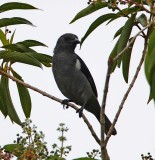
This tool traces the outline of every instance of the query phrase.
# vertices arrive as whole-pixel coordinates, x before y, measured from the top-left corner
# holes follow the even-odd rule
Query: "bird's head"
[[[72,51],[70,52],[74,51],[75,48],[77,44],[81,43],[80,42],[77,36],[73,34],[69,33],[67,33],[61,36],[60,37],[57,42],[56,46],[54,50],[54,54],[56,51]]]

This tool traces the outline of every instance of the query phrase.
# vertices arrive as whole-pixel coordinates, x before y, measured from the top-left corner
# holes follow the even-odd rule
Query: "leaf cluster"
[[[14,43],[14,37],[16,32],[15,29],[13,33],[9,30],[9,26],[14,25],[18,25],[23,24],[27,25],[34,26],[30,21],[24,18],[20,17],[13,17],[11,18],[4,18],[0,19],[0,41],[2,45],[0,49],[0,55],[1,65],[0,69],[4,71],[9,74],[11,74],[18,79],[22,81],[24,81],[22,77],[13,69],[13,65],[17,63],[21,63],[32,66],[42,68],[42,66],[49,67],[51,67],[52,59],[52,57],[48,55],[41,53],[39,53],[33,49],[32,48],[37,46],[48,47],[44,44],[36,40],[29,39],[22,41]],[[9,116],[12,122],[14,122],[20,125],[21,125],[21,121],[17,113],[11,97],[9,86],[9,80],[6,76],[1,76],[0,79],[0,110],[5,117]],[[19,96],[22,108],[26,118],[30,117],[32,105],[31,98],[29,91],[26,87],[20,84],[16,83],[17,89],[18,94],[19,92]],[[12,10],[34,10],[39,9],[27,3],[13,2],[8,2],[10,3],[5,3],[1,5],[0,6],[0,13]]]
[[[115,72],[116,67],[122,68],[122,74],[124,79],[127,84],[129,80],[129,72],[133,49],[137,41],[137,37],[141,37],[144,41],[144,46],[146,54],[145,59],[145,74],[150,86],[150,94],[148,102],[153,99],[155,99],[155,61],[155,56],[154,52],[155,52],[154,46],[155,36],[155,31],[154,27],[155,25],[154,21],[155,11],[154,0],[146,0],[148,1],[140,0],[89,0],[88,6],[80,11],[76,15],[70,23],[72,23],[84,17],[89,16],[95,12],[102,9],[104,11],[105,7],[109,9],[109,13],[99,16],[89,27],[84,35],[81,40],[81,46],[91,33],[95,30],[102,24],[106,23],[108,25],[113,22],[119,19],[126,19],[124,23],[119,28],[114,35],[113,39],[117,39],[114,47],[109,55],[109,60],[111,67],[111,73]],[[133,31],[136,27],[140,32],[138,36],[133,36]],[[147,30],[145,33],[143,29]]]

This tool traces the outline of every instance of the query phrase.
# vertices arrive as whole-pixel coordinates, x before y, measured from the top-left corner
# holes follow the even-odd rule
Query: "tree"
[[[136,80],[140,70],[143,63],[145,63],[145,71],[146,77],[150,86],[150,92],[148,102],[155,99],[154,74],[154,40],[155,36],[154,25],[154,2],[150,0],[146,1],[132,1],[128,0],[122,1],[107,1],[98,0],[94,1],[89,1],[89,6],[79,12],[71,22],[72,23],[79,19],[92,13],[100,9],[109,8],[109,13],[103,15],[96,19],[90,26],[86,33],[83,37],[81,41],[81,46],[91,32],[95,30],[98,26],[105,22],[108,24],[119,19],[119,18],[126,17],[126,21],[113,37],[118,38],[117,42],[115,46],[111,52],[109,56],[107,73],[103,99],[101,115],[104,115],[108,90],[110,83],[110,77],[115,71],[115,67],[122,67],[122,72],[125,82],[128,83],[130,63],[132,53],[132,49],[137,39],[137,37],[141,37],[144,41],[144,45],[143,52],[133,79],[129,85],[129,87],[123,97],[119,107],[108,135],[104,138],[104,116],[101,116],[101,141],[97,136],[91,126],[89,122],[83,114],[83,117],[87,125],[98,144],[101,146],[102,155],[102,159],[106,159],[108,158],[106,150],[106,146],[111,136],[112,131],[118,119],[125,102]],[[2,30],[2,36],[1,40],[4,46],[5,50],[1,51],[1,59],[3,59],[2,67],[0,72],[3,76],[1,78],[1,89],[3,94],[0,96],[1,110],[4,116],[9,116],[11,120],[19,124],[21,124],[13,105],[11,100],[8,88],[8,78],[9,78],[17,82],[18,89],[21,99],[21,103],[26,117],[30,116],[31,105],[30,98],[27,88],[32,89],[44,95],[61,103],[61,100],[42,91],[28,84],[24,83],[19,75],[11,68],[12,64],[16,62],[20,62],[33,65],[41,68],[41,64],[46,66],[50,66],[51,61],[51,57],[42,54],[38,54],[33,50],[29,47],[36,45],[40,45],[45,46],[45,45],[37,41],[28,41],[28,43],[35,42],[28,46],[26,42],[19,42],[15,44],[11,44],[14,34],[13,32],[12,37],[8,42],[6,38],[8,31],[6,29],[4,33]],[[31,22],[21,18],[14,18],[10,19],[2,19],[2,24],[0,27],[23,23],[32,25]],[[13,5],[7,4],[1,6],[3,12],[12,9],[18,9],[18,3]],[[36,9],[34,6],[28,5],[24,4],[25,9]],[[138,28],[139,31],[133,36],[131,36],[131,32],[135,29],[133,28]],[[69,103],[69,107],[70,106],[77,110],[78,109],[74,104]],[[23,96],[21,94],[24,92],[27,96],[22,99]],[[8,73],[12,72],[13,76]],[[8,101],[4,101],[7,97]]]

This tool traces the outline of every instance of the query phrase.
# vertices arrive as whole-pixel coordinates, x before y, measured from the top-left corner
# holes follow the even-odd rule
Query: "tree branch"
[[[110,58],[109,57],[108,63],[108,67],[106,77],[105,85],[104,90],[102,103],[101,108],[100,118],[101,128],[101,143],[100,147],[101,145],[101,150],[102,160],[104,159],[107,160],[106,155],[107,155],[106,152],[107,154],[106,148],[104,144],[105,136],[104,137],[105,131],[105,115],[104,117],[105,113],[105,109],[107,97],[108,90],[109,88],[109,83],[111,74],[111,70],[112,64],[110,63],[112,63]]]
[[[123,109],[124,104],[130,92],[133,87],[138,76],[141,69],[142,65],[144,61],[147,50],[147,39],[146,37],[145,41],[143,53],[138,66],[135,74],[125,94],[119,106],[119,108],[116,114],[113,122],[106,137],[104,145],[106,146],[110,137],[111,137],[112,133],[113,130],[120,114],[122,109]]]
[[[25,87],[30,89],[43,95],[44,96],[49,98],[60,103],[62,103],[63,100],[60,99],[45,92],[35,87],[30,85],[30,84],[24,82],[16,78],[5,72],[1,69],[0,70],[0,74],[1,74],[16,82],[25,86]],[[100,140],[96,134],[92,126],[84,114],[83,113],[82,117],[87,126],[91,133],[94,138],[99,145],[100,145]],[[74,109],[77,110],[79,109],[77,106],[71,103],[68,103],[68,107],[69,106]]]
[[[119,59],[122,55],[130,46],[141,33],[143,33],[143,31],[151,26],[153,22],[150,22],[147,26],[142,29],[135,35],[124,49],[119,53],[117,55],[113,60],[109,59],[108,62],[108,67],[107,72],[105,85],[104,89],[104,93],[103,98],[101,110],[101,115],[100,119],[101,123],[101,146],[102,160],[104,159],[106,160],[106,146],[110,137],[111,137],[112,133],[113,130],[119,116],[125,102],[136,80],[140,70],[143,63],[146,52],[147,46],[146,42],[142,57],[139,64],[137,68],[137,70],[129,87],[123,98],[118,110],[118,112],[116,114],[113,122],[106,137],[106,139],[104,138],[105,124],[104,116],[106,103],[107,96],[109,85],[112,64]],[[147,37],[146,36],[145,43],[147,39]]]

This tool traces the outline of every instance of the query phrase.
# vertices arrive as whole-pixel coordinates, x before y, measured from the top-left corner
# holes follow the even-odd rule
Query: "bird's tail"
[[[100,114],[101,108],[97,99],[96,100],[92,100],[94,101],[90,103],[85,105],[85,109],[95,115],[95,116],[98,120],[100,123]],[[111,123],[108,117],[105,115],[105,134],[107,134],[111,126]],[[116,129],[114,128],[112,132],[112,135],[116,135],[117,133]]]

